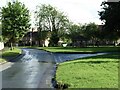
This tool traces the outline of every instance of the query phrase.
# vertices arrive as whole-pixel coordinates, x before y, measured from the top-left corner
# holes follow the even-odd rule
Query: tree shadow
[[[110,53],[115,52],[120,52],[120,47],[50,47],[47,49],[53,50],[51,49],[61,50],[63,51],[57,53],[84,53],[82,54],[87,53],[89,53],[87,54],[92,53],[97,53],[108,52],[112,52]],[[65,51],[68,50],[70,51]]]
[[[120,53],[108,53],[110,54],[105,55],[107,54],[103,55],[99,55],[94,57],[88,57],[86,58],[95,59],[115,59],[120,60]]]
[[[74,64],[77,63],[86,63],[93,64],[97,64],[108,63],[112,62],[117,63],[119,63],[119,61],[83,61],[79,62],[74,62]]]
[[[116,63],[120,63],[120,53],[111,53],[113,54],[109,53],[109,54],[94,56],[86,57],[77,59],[71,60],[71,62],[77,60],[79,61],[76,62],[72,62],[75,63],[90,63],[94,64],[107,63],[112,62]],[[111,60],[112,59],[114,60]],[[69,62],[70,62],[70,61],[69,60]]]
[[[10,52],[4,55],[2,55],[2,58],[6,60],[8,62],[17,62],[19,60],[15,58],[18,57],[20,54],[21,56],[21,54],[13,52]]]

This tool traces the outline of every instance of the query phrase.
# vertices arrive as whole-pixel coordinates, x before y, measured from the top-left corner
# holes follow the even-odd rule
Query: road
[[[89,57],[94,56],[106,54],[108,53],[102,53],[88,54],[73,54],[75,53],[71,54],[60,53],[56,53],[53,55],[55,59],[55,62],[60,63],[67,61],[73,60],[79,58]]]
[[[54,61],[54,57],[51,55],[52,54],[41,50],[33,49],[23,49],[23,53],[25,54],[22,58],[18,58],[17,62],[15,62],[6,66],[8,67],[6,69],[3,65],[2,78],[2,88],[52,88],[51,79],[53,76]]]

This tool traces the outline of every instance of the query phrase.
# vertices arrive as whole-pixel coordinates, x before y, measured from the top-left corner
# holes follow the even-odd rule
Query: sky
[[[30,10],[31,16],[31,23],[34,28],[34,11],[36,10],[36,6],[39,5],[44,4],[48,4],[53,5],[51,6],[58,8],[56,9],[62,12],[64,12],[64,14],[68,16],[69,20],[77,24],[78,23],[84,24],[85,23],[95,22],[95,23],[100,25],[101,23],[102,25],[102,21],[98,18],[100,18],[98,14],[98,11],[102,11],[101,10],[102,7],[100,6],[103,1],[107,1],[105,0],[18,0],[23,3],[24,3],[29,10]],[[15,1],[13,0],[0,0],[0,5],[1,7],[6,5],[8,1]]]

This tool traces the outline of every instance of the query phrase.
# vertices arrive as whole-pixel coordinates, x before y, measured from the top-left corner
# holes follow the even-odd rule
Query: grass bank
[[[7,61],[5,60],[6,59],[0,58],[0,64],[3,63],[5,63]]]
[[[68,88],[118,88],[118,65],[119,61],[118,60],[120,59],[119,52],[118,54],[114,54],[102,55],[94,57],[86,58],[82,59],[78,59],[74,61],[70,61],[59,64],[59,65],[56,72],[56,79],[59,84],[60,85],[65,84],[69,86]]]
[[[3,49],[1,54],[0,54],[2,57],[0,59],[0,63],[2,63],[10,60],[7,59],[10,59],[20,54],[21,54],[21,49],[17,48],[15,48],[12,50],[8,49],[10,48],[5,48],[4,51]]]
[[[79,47],[80,48],[76,47],[30,47],[33,48],[41,49],[51,52],[57,52],[70,53],[76,52],[79,53],[89,53],[102,52],[119,52],[120,51],[120,47],[87,47],[83,48]]]

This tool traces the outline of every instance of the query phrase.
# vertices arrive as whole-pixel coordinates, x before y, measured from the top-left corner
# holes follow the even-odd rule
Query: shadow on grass
[[[119,60],[120,58],[120,53],[110,53],[112,54],[100,55],[93,57],[88,57],[86,58],[95,59],[115,59]]]
[[[94,56],[81,58],[69,61],[67,62],[80,63],[89,63],[96,64],[107,63],[111,62],[115,63],[119,63],[120,61],[120,53],[113,53],[115,54],[110,54],[102,55]],[[78,61],[75,61],[76,60]],[[74,61],[76,62],[73,62]]]
[[[36,48],[46,50],[53,52],[67,52],[71,53],[69,52],[74,53],[76,52],[77,54],[78,52],[83,53],[88,53],[86,52],[91,53],[89,52],[93,53],[104,52],[120,52],[120,47],[42,47],[44,48],[40,47],[42,48],[38,47]]]
[[[100,60],[104,59],[113,59],[120,60],[120,53],[113,53],[111,54],[110,52],[109,54],[101,55],[88,57],[82,58],[80,59],[102,59]],[[109,61],[110,60],[108,60],[108,61]]]
[[[8,62],[14,62],[19,61],[15,59],[18,55],[22,55],[21,54],[13,52],[9,52],[7,53],[2,55],[2,58],[6,60]]]
[[[112,62],[117,63],[120,61],[83,61],[79,62],[74,62],[74,64],[77,63],[84,63],[97,64],[108,63]]]
[[[120,47],[86,47],[80,48],[76,47],[78,48],[65,48],[68,49],[74,49],[76,51],[82,51],[85,52],[83,51],[88,52],[120,52]]]

